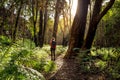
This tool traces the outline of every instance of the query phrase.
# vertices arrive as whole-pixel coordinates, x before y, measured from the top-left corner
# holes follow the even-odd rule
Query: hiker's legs
[[[53,60],[53,51],[51,47],[51,60]]]
[[[53,60],[55,60],[55,48],[53,51]]]
[[[51,60],[55,60],[55,49],[51,48]]]

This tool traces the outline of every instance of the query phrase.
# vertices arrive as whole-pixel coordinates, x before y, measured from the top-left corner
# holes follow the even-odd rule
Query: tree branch
[[[114,4],[115,0],[110,0],[108,4],[104,10],[98,15],[98,23],[101,19],[108,11],[112,6]]]

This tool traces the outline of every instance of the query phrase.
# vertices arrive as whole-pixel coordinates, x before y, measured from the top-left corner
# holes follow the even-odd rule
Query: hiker
[[[51,60],[55,61],[55,55],[56,43],[54,36],[50,41],[50,45],[51,55]]]

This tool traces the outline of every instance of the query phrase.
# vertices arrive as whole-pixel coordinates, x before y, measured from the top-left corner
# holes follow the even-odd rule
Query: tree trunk
[[[44,5],[45,5],[45,7],[44,9],[42,4],[41,8],[39,14],[40,14],[39,25],[38,39],[39,43],[38,41],[39,44],[37,45],[40,46],[42,49],[44,42],[44,38],[46,29],[47,19],[47,9],[48,1],[46,1]]]
[[[32,18],[33,22],[33,29],[34,33],[33,42],[34,40],[36,47],[38,43],[37,40],[36,30],[36,26],[38,15],[38,0],[34,1],[35,0],[32,0],[31,5],[32,3],[32,10],[33,20]],[[35,11],[35,9],[36,9],[36,10]]]
[[[3,35],[3,31],[5,18],[3,18],[3,20],[1,24],[0,25],[0,35]]]
[[[45,35],[47,22],[48,18],[47,14],[48,12],[47,8],[48,2],[48,0],[46,0],[45,8],[44,19],[44,23],[43,36],[42,45],[43,47]]]
[[[84,39],[84,35],[86,23],[87,14],[88,10],[88,6],[90,2],[89,0],[78,0],[78,5],[77,10],[73,23],[71,30],[71,34],[70,38],[69,47],[66,55],[65,58],[71,58],[77,54],[74,52],[73,51],[74,48],[80,48],[82,45]]]
[[[88,33],[85,40],[84,44],[82,48],[86,49],[90,49],[92,45],[92,43],[94,39],[97,27],[98,24],[101,19],[107,12],[112,6],[113,5],[115,0],[110,0],[110,1],[106,8],[100,13],[101,6],[102,4],[102,0],[96,0],[93,12],[92,18],[90,22]]]
[[[66,17],[66,13],[67,12],[63,11],[63,21],[64,27],[63,29],[61,25],[61,29],[63,34],[62,42],[62,46],[65,47],[65,35],[66,27],[68,26],[67,23],[68,23],[67,18],[69,17]]]
[[[42,42],[43,38],[43,11],[44,10],[40,9],[40,15],[39,26],[38,39],[39,43],[38,41],[39,44],[38,44],[41,48],[43,45],[43,40]]]
[[[59,8],[60,0],[57,0],[56,4],[55,13],[54,23],[53,34],[53,38],[54,36],[56,40],[56,38],[57,32],[59,19],[60,12]]]
[[[38,43],[37,44],[37,40],[36,29],[36,21],[33,22],[34,30],[34,36],[33,40],[34,40],[36,47]]]
[[[70,28],[72,24],[72,20],[71,15],[72,17],[71,11],[73,4],[73,0],[69,0],[69,15],[70,19],[69,17],[70,21],[69,19],[70,23],[69,26],[70,24]]]
[[[23,1],[21,0],[19,9],[18,10],[17,16],[15,24],[15,28],[13,32],[13,43],[16,39],[16,36],[18,25],[19,18],[22,7],[23,3]]]
[[[4,31],[2,30],[4,30],[4,26],[7,18],[6,19],[7,15],[6,16],[7,12],[6,7],[5,9],[3,5],[1,5],[0,8],[0,35],[4,35]],[[0,2],[3,3],[5,1]]]

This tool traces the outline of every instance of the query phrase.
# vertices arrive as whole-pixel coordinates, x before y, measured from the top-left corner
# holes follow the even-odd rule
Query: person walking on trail
[[[55,55],[56,45],[56,41],[54,37],[50,40],[50,44],[51,56],[51,60],[55,61]]]

